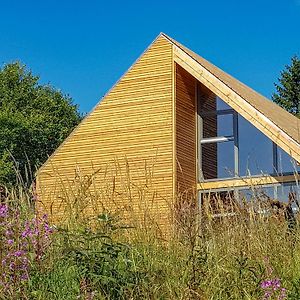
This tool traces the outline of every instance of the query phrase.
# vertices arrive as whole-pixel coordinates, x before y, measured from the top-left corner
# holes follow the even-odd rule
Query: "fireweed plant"
[[[39,264],[51,242],[50,237],[53,231],[48,222],[47,215],[40,216],[38,215],[34,215],[30,218],[23,218],[20,207],[11,207],[7,204],[0,204],[0,237],[1,241],[0,246],[0,267],[1,271],[0,276],[0,295],[6,299],[17,295],[20,297],[24,295],[30,272],[30,267],[34,264],[39,265]]]
[[[266,279],[262,281],[260,286],[263,291],[263,300],[269,300],[274,299],[279,300],[283,300],[287,299],[287,297],[286,288],[282,286],[281,279],[274,276],[274,271],[271,265],[270,266],[269,258],[265,256],[264,261],[266,267],[265,271],[266,275]]]

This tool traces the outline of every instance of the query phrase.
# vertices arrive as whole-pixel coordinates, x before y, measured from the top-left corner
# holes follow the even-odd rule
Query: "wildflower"
[[[32,236],[32,232],[29,226],[30,225],[26,225],[25,230],[22,232],[21,237],[23,238],[30,237]]]
[[[29,277],[27,273],[23,273],[20,277],[21,281],[24,281],[28,280]]]
[[[22,218],[21,211],[17,209],[11,209],[6,205],[0,203],[0,234],[5,237],[2,249],[0,263],[1,267],[0,280],[0,296],[12,293],[12,291],[18,289],[22,282],[29,280],[30,267],[33,260],[38,261],[42,258],[51,242],[50,235],[54,230],[48,224],[46,215],[41,218],[36,216],[31,219],[23,220]]]
[[[21,250],[19,250],[15,252],[14,255],[14,256],[18,257],[22,256],[25,252]]]
[[[8,206],[5,204],[0,204],[0,217],[5,218],[7,217],[8,213]]]
[[[50,227],[48,223],[45,223],[44,226],[44,230],[45,228],[46,233],[51,233],[49,234],[53,233],[53,229]]]
[[[15,242],[11,239],[10,239],[6,241],[8,242],[6,243],[9,245],[11,245]]]
[[[268,288],[272,285],[272,281],[270,280],[265,280],[267,281],[264,281],[261,283],[261,287],[264,289]]]
[[[275,299],[283,300],[286,299],[286,289],[282,287],[281,286],[281,282],[279,278],[274,278],[276,279],[270,279],[266,280],[261,283],[261,288],[265,291],[263,300],[273,299],[272,295],[273,296],[279,296]]]
[[[13,231],[11,229],[7,229],[5,232],[5,235],[8,237],[12,235],[13,235]]]

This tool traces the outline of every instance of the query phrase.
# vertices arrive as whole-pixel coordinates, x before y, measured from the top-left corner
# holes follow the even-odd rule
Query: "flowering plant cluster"
[[[270,299],[282,300],[287,299],[286,290],[286,288],[282,287],[281,280],[278,278],[275,278],[271,279],[267,279],[261,282],[261,285],[260,285],[264,292],[263,300],[272,300]],[[273,269],[270,265],[268,258],[265,258],[265,263],[267,266],[266,272],[267,277],[272,278]]]
[[[35,262],[35,263],[39,264],[51,242],[50,236],[53,231],[48,222],[46,214],[41,217],[36,215],[28,219],[24,219],[21,214],[20,209],[16,208],[11,208],[6,204],[0,204],[0,267],[1,271],[0,276],[0,292],[4,294],[11,295],[21,291],[24,284],[29,278],[30,265]]]
[[[286,299],[286,290],[285,288],[281,286],[281,282],[279,278],[275,278],[275,279],[266,280],[261,283],[261,287],[264,291],[264,300],[273,299],[282,300]]]

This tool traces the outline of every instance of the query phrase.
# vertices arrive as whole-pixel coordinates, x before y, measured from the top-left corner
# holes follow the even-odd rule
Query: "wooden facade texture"
[[[82,193],[76,187],[89,184],[95,193],[88,196],[91,206],[100,205],[92,202],[98,199],[103,207],[109,210],[127,206],[128,209],[150,210],[154,215],[159,212],[166,216],[166,210],[173,195],[173,136],[172,132],[173,108],[173,69],[172,46],[164,37],[159,37],[144,53],[140,58],[119,81],[58,149],[38,172],[38,192],[42,206],[56,219],[60,219],[72,201]],[[90,180],[89,174],[98,173]],[[149,190],[149,185],[155,192]]]
[[[176,64],[175,75],[176,80],[175,85],[176,121],[176,147],[177,177],[177,189],[182,192],[190,189],[195,186],[196,178],[196,165],[197,159],[196,154],[197,142],[196,119],[196,82],[195,78],[182,68]]]

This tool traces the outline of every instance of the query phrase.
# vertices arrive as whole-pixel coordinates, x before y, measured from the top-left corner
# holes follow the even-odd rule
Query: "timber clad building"
[[[86,202],[82,210],[91,211],[97,206],[111,210],[123,207],[130,210],[137,209],[150,212],[160,222],[166,219],[170,205],[179,191],[197,191],[199,203],[203,194],[208,192],[217,193],[231,192],[240,196],[246,196],[250,187],[264,187],[271,198],[283,199],[291,191],[297,191],[298,172],[300,159],[300,120],[185,47],[164,34],[160,34],[125,74],[39,170],[37,178],[39,195],[42,206],[56,218],[61,218],[66,212],[66,207],[71,206],[72,199],[83,197]],[[251,153],[246,152],[253,148]]]

